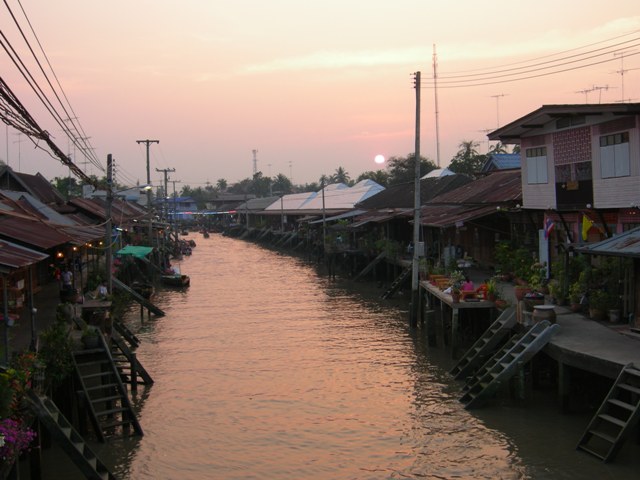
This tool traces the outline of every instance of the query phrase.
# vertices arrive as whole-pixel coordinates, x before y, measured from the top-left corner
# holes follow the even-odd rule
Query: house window
[[[609,178],[629,176],[630,174],[629,132],[619,133],[600,137],[601,178]]]
[[[526,149],[526,158],[527,178],[528,184],[541,184],[548,183],[547,158],[546,147],[538,147],[534,148]]]

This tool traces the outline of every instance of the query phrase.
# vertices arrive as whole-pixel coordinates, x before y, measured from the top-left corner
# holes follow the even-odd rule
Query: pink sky
[[[253,175],[252,150],[257,149],[258,169],[270,177],[282,172],[296,183],[312,182],[342,166],[354,178],[364,171],[376,169],[374,155],[405,156],[414,151],[415,94],[410,74],[420,69],[425,84],[431,80],[433,44],[437,47],[440,77],[480,69],[495,71],[514,62],[537,63],[533,59],[581,47],[581,53],[615,43],[611,38],[627,41],[640,38],[640,11],[636,0],[558,2],[478,1],[437,2],[388,0],[301,2],[297,0],[250,1],[192,0],[142,0],[23,2],[24,9],[82,126],[103,165],[109,152],[117,161],[117,179],[121,184],[146,183],[145,150],[135,140],[156,138],[161,144],[151,146],[152,183],[161,181],[156,169],[175,168],[172,178],[195,187],[224,178],[230,183]],[[624,99],[640,102],[640,46],[626,50],[624,61],[610,53],[611,61],[583,69],[527,80],[472,87],[438,90],[441,167],[448,164],[462,140],[477,140],[486,151],[486,130],[505,124],[545,104],[616,102],[622,100],[622,68],[624,73]],[[48,178],[67,175],[67,169],[8,129],[9,165],[26,173],[40,172]],[[3,52],[2,76],[43,129],[50,131],[63,151],[70,149],[65,137]],[[436,161],[436,144],[433,88],[422,92],[421,154]],[[43,87],[47,85],[2,5],[1,29]],[[29,29],[17,2],[8,1],[23,28]],[[6,135],[0,134],[0,159],[7,160]],[[105,175],[86,164],[87,173]],[[580,92],[595,87],[604,87],[586,94]]]

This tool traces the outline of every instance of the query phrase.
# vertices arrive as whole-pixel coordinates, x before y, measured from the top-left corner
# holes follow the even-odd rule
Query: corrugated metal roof
[[[44,253],[29,249],[8,241],[0,240],[0,268],[6,272],[23,268],[43,260],[49,257],[49,255]]]
[[[46,178],[39,173],[34,175],[17,172],[11,170],[12,175],[24,186],[26,191],[32,194],[42,202],[49,205],[54,204],[64,204],[64,198],[51,184]]]
[[[490,206],[471,207],[464,205],[430,205],[422,207],[421,212],[421,225],[433,227],[445,228],[456,226],[461,226],[466,222],[496,213],[496,206]]]
[[[490,154],[487,160],[480,171],[484,173],[496,170],[500,170],[517,169],[521,168],[521,159],[520,154]]]
[[[365,200],[356,204],[356,208],[360,208],[370,210],[377,209],[400,208],[413,208],[414,204],[414,182],[409,182],[390,186]],[[472,181],[470,178],[464,175],[456,174],[441,177],[429,178],[423,178],[420,182],[420,187],[421,203],[424,204],[436,196],[450,190],[458,188]]]
[[[32,195],[26,192],[21,192],[2,190],[0,194],[14,201],[21,208],[33,216],[59,224],[66,224],[70,225],[74,224],[74,221],[61,214]]]
[[[9,241],[14,241],[39,248],[44,250],[56,247],[67,243],[71,243],[73,239],[69,236],[61,232],[44,222],[17,217],[4,214],[0,214],[0,236]]]
[[[576,248],[580,252],[590,254],[640,258],[640,227],[617,235],[613,237]]]
[[[72,239],[70,243],[74,245],[82,245],[104,238],[106,234],[104,227],[93,226],[89,225],[63,225],[54,227],[58,230],[67,235]]]
[[[470,204],[475,205],[490,204],[497,205],[503,203],[522,203],[522,190],[520,172],[519,170],[510,170],[506,171],[496,171],[486,176],[455,189],[437,196],[430,201],[429,204]]]

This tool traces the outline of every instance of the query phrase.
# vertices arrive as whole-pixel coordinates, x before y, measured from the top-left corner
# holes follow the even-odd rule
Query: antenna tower
[[[252,151],[253,155],[253,174],[255,175],[257,172],[257,155],[258,151],[257,149],[253,149]]]

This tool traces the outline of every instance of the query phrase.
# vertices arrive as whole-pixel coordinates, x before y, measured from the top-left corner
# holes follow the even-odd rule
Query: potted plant
[[[94,326],[88,325],[84,327],[81,338],[82,343],[86,349],[98,348],[99,344],[99,330]]]
[[[450,282],[451,293],[452,299],[454,303],[458,303],[460,300],[462,286],[465,279],[464,275],[461,271],[457,270],[453,270],[451,273],[449,278]]]
[[[589,315],[591,319],[598,320],[604,320],[609,309],[614,305],[611,294],[601,289],[597,289],[589,292],[588,301],[589,299]]]
[[[497,283],[496,279],[492,277],[485,283],[487,300],[494,302],[498,299],[499,295]]]

